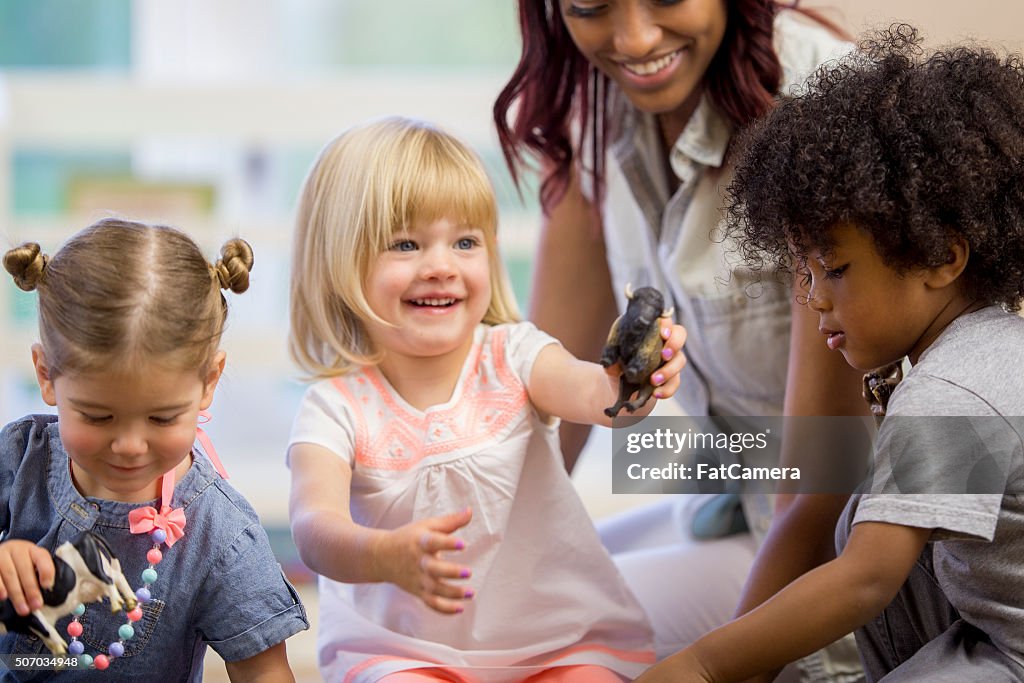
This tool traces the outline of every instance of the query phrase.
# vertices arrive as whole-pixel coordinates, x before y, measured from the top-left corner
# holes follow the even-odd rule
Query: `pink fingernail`
[[[469,578],[470,574],[471,574],[470,570],[466,569],[462,569],[460,572],[460,577],[463,578]]]
[[[464,593],[464,598],[469,599],[473,598],[475,594],[473,590],[469,589],[467,589]]]
[[[659,400],[665,397],[659,392],[656,392],[652,395],[654,395],[654,398],[659,399]]]
[[[456,613],[463,613],[464,609],[464,608],[460,606],[455,609]]]
[[[657,373],[653,376],[653,380],[656,384],[660,384],[663,383],[665,379],[663,374],[661,373]]]
[[[675,352],[670,348],[664,348],[661,354],[664,360],[668,360],[671,359]]]
[[[465,547],[464,541],[458,540],[456,543],[455,548],[458,550],[463,550]]]
[[[670,335],[671,333],[671,328],[665,327],[666,328],[662,328],[661,333],[663,337],[667,339]]]

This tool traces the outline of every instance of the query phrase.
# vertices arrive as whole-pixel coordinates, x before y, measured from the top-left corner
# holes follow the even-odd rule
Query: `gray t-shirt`
[[[876,444],[876,473],[870,493],[851,501],[854,525],[861,522],[884,522],[935,530],[928,548],[933,554],[935,573],[944,594],[965,620],[984,631],[1005,655],[1024,666],[1024,452],[1021,417],[1024,413],[1024,374],[1019,368],[1024,339],[1024,319],[993,306],[956,319],[925,352],[893,393]]]

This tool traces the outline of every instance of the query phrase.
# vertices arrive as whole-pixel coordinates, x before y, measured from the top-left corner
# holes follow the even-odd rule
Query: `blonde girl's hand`
[[[469,567],[442,558],[441,553],[465,550],[465,543],[452,534],[470,522],[472,510],[467,508],[459,512],[414,522],[398,528],[381,538],[376,549],[376,557],[381,576],[423,601],[428,607],[445,614],[457,614],[463,611],[463,601],[473,598],[473,590],[465,586],[452,584],[452,580],[468,579],[472,575]]]
[[[680,384],[679,374],[686,365],[685,355],[682,351],[687,335],[686,329],[681,325],[673,322],[671,318],[664,317],[659,319],[660,332],[661,336],[665,341],[661,353],[665,363],[652,374],[650,381],[656,388],[653,396],[659,399],[669,398],[677,391]]]
[[[44,605],[40,586],[50,590],[53,586],[55,569],[52,557],[48,551],[26,540],[13,539],[0,543],[0,600],[10,599],[15,610],[21,616],[26,616],[33,610],[39,609]]]

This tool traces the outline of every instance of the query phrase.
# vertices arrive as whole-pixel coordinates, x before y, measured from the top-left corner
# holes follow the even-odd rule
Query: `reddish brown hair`
[[[572,166],[588,135],[594,157],[585,161],[593,180],[598,205],[603,189],[603,163],[609,127],[607,116],[610,79],[591,66],[575,45],[563,21],[556,0],[519,0],[519,20],[522,39],[522,56],[512,76],[495,101],[493,113],[502,150],[517,186],[528,155],[539,157],[545,170],[539,197],[546,213],[563,195],[571,178]],[[787,7],[772,0],[727,0],[727,28],[720,46],[705,75],[705,85],[713,103],[737,131],[770,110],[780,87],[782,68],[773,47],[773,23],[779,9]],[[573,123],[578,123],[579,138],[573,141],[570,132]],[[801,10],[833,29],[832,25],[810,12]],[[509,111],[518,104],[513,122],[509,123]]]

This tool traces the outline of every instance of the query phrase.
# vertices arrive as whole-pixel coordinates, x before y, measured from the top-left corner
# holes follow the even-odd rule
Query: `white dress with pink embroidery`
[[[524,382],[541,347],[557,342],[528,323],[479,327],[451,400],[421,412],[407,404],[374,367],[314,384],[306,392],[289,441],[325,446],[352,466],[351,511],[357,524],[390,530],[411,522],[472,507],[472,521],[456,533],[468,546],[452,557],[472,568],[475,595],[461,615],[442,615],[391,583],[343,584],[320,577],[319,660],[326,681],[369,683],[398,670],[443,666],[480,681],[515,681],[554,666],[585,664],[604,666],[632,679],[654,661],[651,631],[645,615],[605,551],[565,471],[558,445],[557,420],[545,425],[529,402]]]

